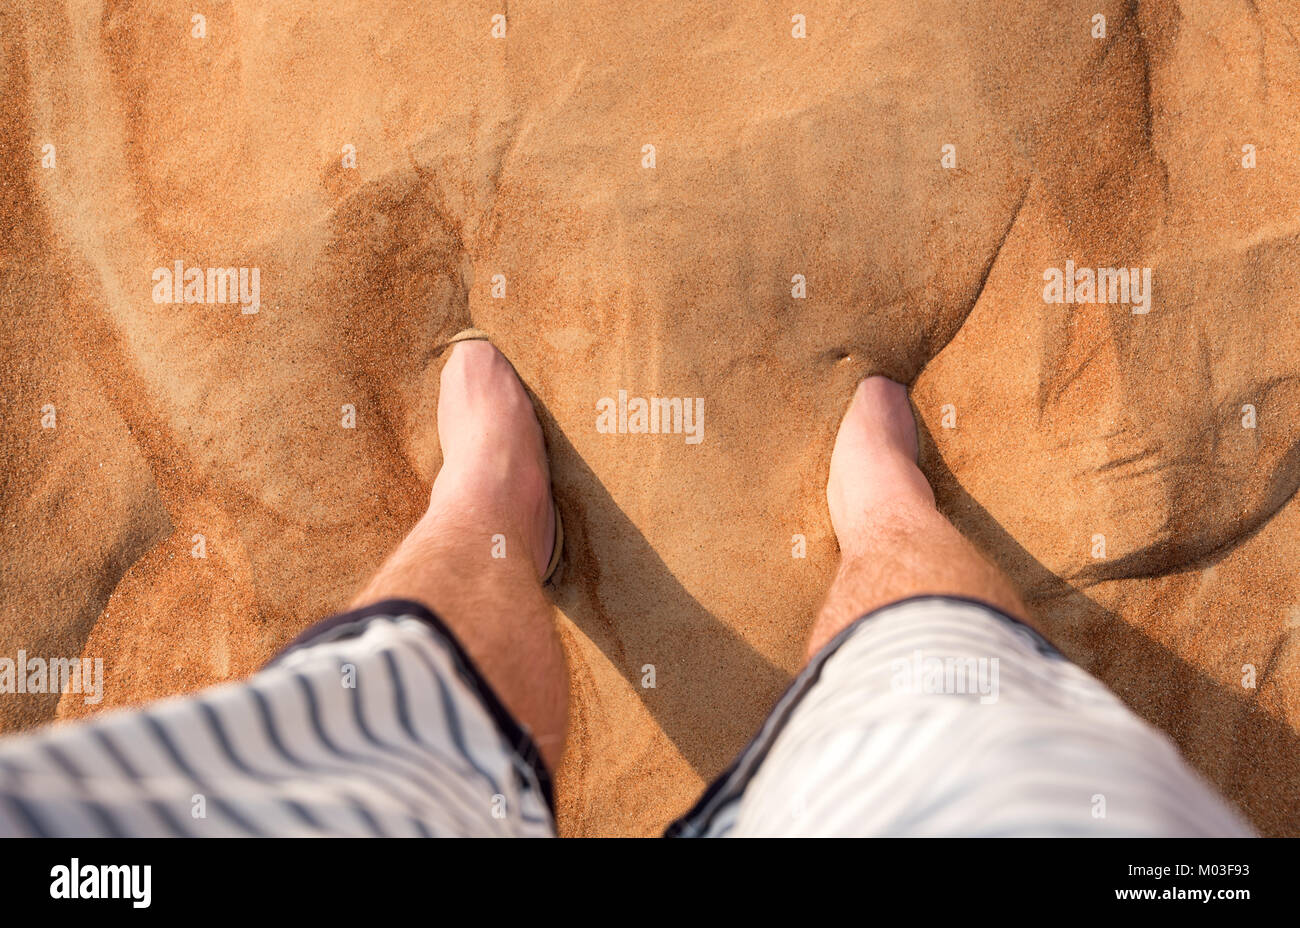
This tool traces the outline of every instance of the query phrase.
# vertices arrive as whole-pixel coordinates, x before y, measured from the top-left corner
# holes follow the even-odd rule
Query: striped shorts
[[[554,836],[552,781],[528,733],[512,718],[441,620],[416,602],[391,600],[318,623],[251,679],[133,710],[0,740],[0,836]],[[1251,830],[1188,768],[1166,737],[1141,721],[1100,683],[1064,658],[1031,629],[982,603],[947,597],[920,597],[886,606],[860,619],[828,645],[795,680],[754,739],[686,815],[668,827],[669,836],[849,835],[998,836],[1014,835],[1245,836]]]

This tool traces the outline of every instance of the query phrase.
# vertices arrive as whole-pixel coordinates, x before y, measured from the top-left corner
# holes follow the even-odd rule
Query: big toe
[[[883,512],[896,510],[900,506],[933,505],[933,496],[923,474],[917,466],[917,431],[904,386],[877,375],[860,383],[836,437],[827,487],[827,498],[832,522],[843,550],[849,550],[871,521]]]
[[[841,430],[856,433],[853,437],[868,444],[876,449],[896,451],[913,460],[917,457],[919,447],[915,420],[903,385],[881,375],[864,378],[859,384]]]

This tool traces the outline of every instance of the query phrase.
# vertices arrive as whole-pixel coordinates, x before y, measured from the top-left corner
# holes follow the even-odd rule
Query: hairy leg
[[[917,464],[917,430],[904,387],[879,375],[861,381],[842,423],[833,450],[827,494],[831,518],[841,549],[841,563],[810,636],[807,654],[810,658],[844,628],[866,612],[912,595],[950,594],[983,600],[1024,621],[1030,616],[1009,580],[974,548],[935,507],[933,493]]]
[[[424,603],[448,624],[503,702],[530,731],[551,771],[557,767],[562,754],[567,711],[568,675],[550,604],[538,579],[550,557],[554,530],[554,517],[543,435],[530,400],[509,362],[487,341],[471,341],[454,345],[442,374],[437,427],[444,460],[433,486],[428,510],[353,603],[356,608],[388,598],[408,598]],[[504,536],[505,557],[492,557],[501,547],[493,536]]]

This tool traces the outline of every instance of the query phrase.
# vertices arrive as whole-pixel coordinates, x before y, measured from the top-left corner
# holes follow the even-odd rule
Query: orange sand
[[[492,332],[542,402],[569,547],[555,602],[573,677],[572,742],[557,788],[563,834],[653,834],[684,808],[748,738],[798,664],[802,641],[837,560],[822,493],[832,434],[855,381],[876,370],[908,382],[926,430],[923,462],[946,513],[1016,578],[1060,646],[1176,739],[1192,762],[1270,835],[1300,832],[1299,380],[1300,12],[1283,0],[685,3],[538,2],[321,4],[300,1],[29,3],[0,9],[0,418],[4,482],[0,497],[0,655],[103,656],[109,679],[103,704],[38,695],[0,697],[0,728],[15,729],[244,676],[309,622],[341,606],[418,514],[439,461],[434,425],[440,341],[471,322]],[[594,403],[617,392],[706,398],[705,441],[597,433]],[[1044,303],[1042,272],[1064,264],[1153,267],[1153,309]],[[262,308],[153,303],[151,271],[178,260],[197,267],[260,267]],[[508,14],[506,38],[491,37],[492,14]],[[807,16],[807,38],[791,37],[791,14]],[[1107,15],[1107,39],[1090,36],[1095,12]],[[1257,407],[1258,428],[1241,428],[1242,405]],[[339,427],[344,403],[356,406],[356,429]],[[792,535],[807,536],[807,558],[791,557]],[[806,275],[807,298],[791,298],[793,275]],[[206,38],[191,36],[193,13],[206,14]],[[1242,168],[1242,145],[1257,147],[1257,167]],[[56,406],[57,427],[40,427],[44,405]]]

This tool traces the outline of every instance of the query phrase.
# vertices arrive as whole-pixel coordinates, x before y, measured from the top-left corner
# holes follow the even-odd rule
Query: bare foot
[[[431,490],[430,516],[443,512],[471,513],[474,523],[507,537],[507,545],[521,540],[540,578],[552,555],[555,527],[549,472],[542,430],[531,401],[510,362],[488,341],[466,341],[455,344],[442,372],[437,421],[444,461]]]
[[[857,618],[883,606],[918,595],[946,595],[981,600],[1022,619],[1028,615],[1013,585],[994,565],[983,557],[936,508],[933,492],[916,462],[918,448],[917,429],[904,386],[878,375],[861,381],[842,421],[832,456],[827,492],[830,515],[842,553],[839,569],[811,632],[807,652],[809,659]]]
[[[353,609],[396,598],[422,603],[446,623],[510,711],[530,733],[551,770],[560,763],[566,730],[568,675],[551,605],[538,581],[551,556],[555,525],[543,433],[528,395],[508,361],[487,341],[464,341],[452,347],[442,373],[437,423],[444,461],[432,488],[429,508],[353,601]],[[499,559],[497,534],[505,537],[505,559]]]
[[[903,386],[883,376],[872,376],[860,383],[839,428],[832,455],[827,492],[831,520],[843,553],[859,554],[855,547],[871,535],[863,528],[870,523],[879,523],[882,514],[891,511],[916,511],[919,503],[923,509],[934,509],[934,498],[931,488],[917,465],[918,442],[916,424]]]

